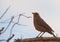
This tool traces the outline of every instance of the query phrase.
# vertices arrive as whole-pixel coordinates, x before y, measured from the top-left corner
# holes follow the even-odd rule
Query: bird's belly
[[[35,24],[34,27],[35,25],[35,29],[41,32],[46,32],[46,29],[43,27]]]

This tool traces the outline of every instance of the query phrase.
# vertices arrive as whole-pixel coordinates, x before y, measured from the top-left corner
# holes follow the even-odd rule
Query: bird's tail
[[[56,38],[57,38],[54,34],[53,32],[52,35]]]
[[[60,42],[58,38],[54,35],[54,33],[51,34],[56,38],[58,42]]]

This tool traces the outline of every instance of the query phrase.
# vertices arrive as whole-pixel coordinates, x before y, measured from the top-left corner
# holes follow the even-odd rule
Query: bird
[[[42,36],[46,32],[52,35],[56,38],[55,34],[54,33],[53,29],[41,17],[38,12],[32,12],[33,15],[33,23],[36,30],[40,32],[37,36],[37,37],[41,34],[41,36],[40,37],[42,37]],[[41,33],[42,33],[42,34]]]

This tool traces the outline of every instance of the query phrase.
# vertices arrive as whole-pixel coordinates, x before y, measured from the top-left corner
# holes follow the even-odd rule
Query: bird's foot
[[[37,36],[36,38],[43,38],[41,36],[39,37]]]
[[[39,39],[43,39],[44,38],[40,36]]]
[[[41,35],[40,37],[42,37]]]
[[[38,38],[38,37],[39,36],[35,37]]]
[[[43,39],[44,38],[40,36],[39,38],[37,35],[36,39],[37,38]]]

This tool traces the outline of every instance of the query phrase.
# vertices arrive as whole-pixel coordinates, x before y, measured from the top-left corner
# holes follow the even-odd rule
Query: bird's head
[[[33,16],[36,16],[40,14],[37,12],[32,12]]]
[[[38,12],[32,12],[32,14],[38,14]]]

